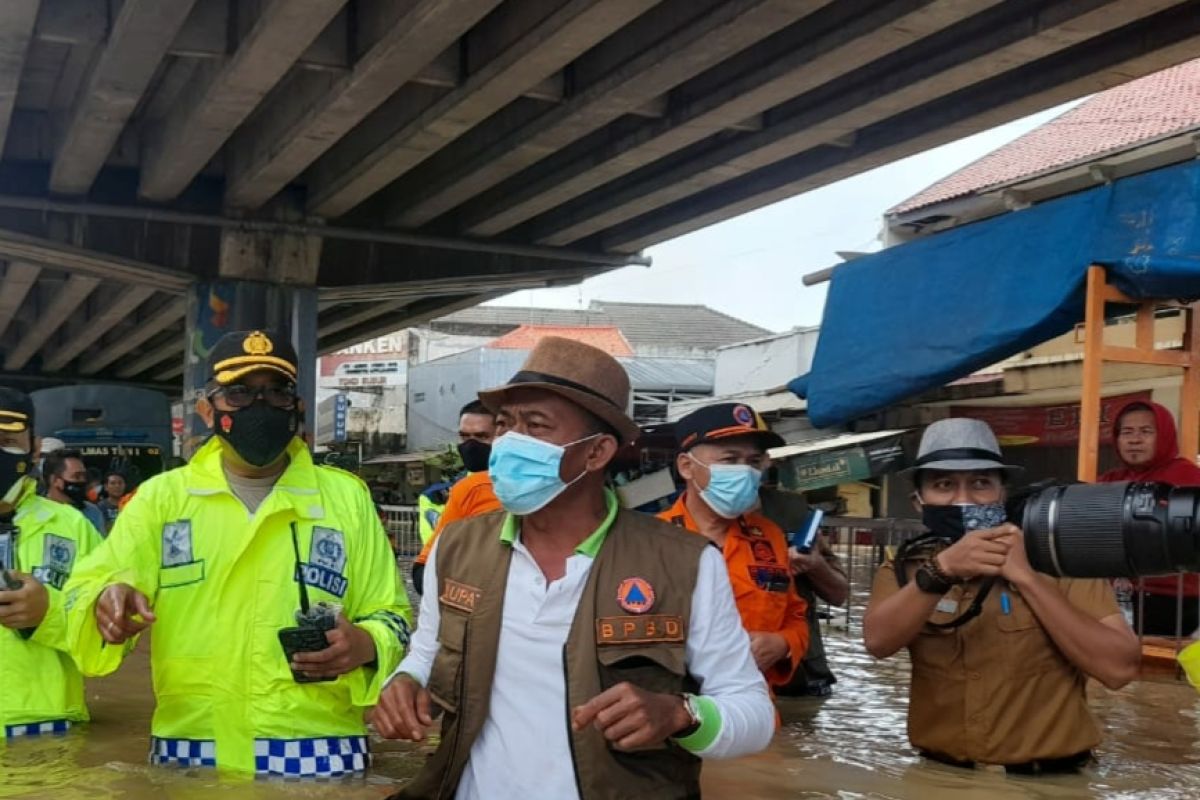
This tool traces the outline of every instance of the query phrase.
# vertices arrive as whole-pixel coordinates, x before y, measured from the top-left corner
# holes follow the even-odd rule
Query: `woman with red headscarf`
[[[1117,454],[1123,465],[1100,475],[1099,482],[1142,481],[1156,481],[1178,486],[1200,486],[1200,466],[1179,454],[1175,422],[1170,412],[1160,404],[1147,401],[1134,401],[1124,406],[1116,417],[1113,433]],[[1177,633],[1176,616],[1180,582],[1176,576],[1145,578],[1142,593],[1135,596],[1135,604],[1140,605],[1143,616],[1143,633],[1173,636]],[[1183,613],[1181,631],[1184,636],[1191,634],[1200,624],[1200,574],[1186,574],[1183,579]]]

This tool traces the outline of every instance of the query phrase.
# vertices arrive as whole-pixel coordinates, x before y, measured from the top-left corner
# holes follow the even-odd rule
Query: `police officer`
[[[387,539],[364,484],[348,472],[314,464],[298,432],[303,409],[295,393],[298,359],[287,339],[271,332],[251,331],[227,334],[210,351],[207,389],[196,410],[214,434],[184,467],[148,479],[122,513],[106,542],[70,582],[69,632],[71,648],[87,675],[112,673],[142,630],[154,625],[151,653],[156,694],[151,761],[165,765],[226,767],[270,775],[331,776],[365,769],[368,757],[363,711],[375,703],[382,683],[398,663],[407,644],[411,613]],[[297,607],[321,601],[339,607],[334,628],[316,636],[323,648],[286,657],[279,631],[296,626]]]
[[[77,561],[100,544],[100,534],[75,508],[37,496],[36,482],[28,475],[38,450],[33,436],[34,408],[28,396],[13,389],[0,387],[0,564],[6,572],[0,578],[0,674],[0,718],[6,737],[64,732],[74,722],[88,720],[81,675],[66,651],[66,629],[62,587]]]

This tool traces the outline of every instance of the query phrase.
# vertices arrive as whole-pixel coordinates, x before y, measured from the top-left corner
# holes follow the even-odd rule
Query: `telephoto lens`
[[[1200,487],[1174,487],[1162,483],[1121,482],[1117,483],[1052,486],[1032,494],[1025,500],[1022,525],[1030,565],[1040,572],[1062,577],[1093,578],[1138,577],[1200,570]]]

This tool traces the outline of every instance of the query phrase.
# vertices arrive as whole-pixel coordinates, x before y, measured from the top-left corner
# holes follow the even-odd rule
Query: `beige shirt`
[[[925,627],[909,647],[913,667],[908,722],[909,739],[917,749],[958,760],[994,764],[1019,764],[1033,760],[1065,757],[1092,748],[1102,740],[1101,731],[1088,708],[1086,698],[1086,675],[1066,660],[1019,593],[1000,578],[986,598],[980,616],[954,630]],[[1120,613],[1111,585],[1103,580],[1054,579],[1040,574],[1039,578],[1054,586],[1078,609],[1097,620]],[[979,589],[979,580],[952,588],[929,619],[934,623],[948,622],[967,610]],[[899,590],[891,562],[877,570],[870,601],[876,604]],[[1004,613],[1002,597],[1007,593],[1010,613]],[[909,562],[910,577],[918,562]]]
[[[231,491],[245,506],[252,516],[261,504],[269,495],[275,484],[283,474],[283,470],[274,475],[257,478],[251,478],[236,475],[223,467],[224,473]]]

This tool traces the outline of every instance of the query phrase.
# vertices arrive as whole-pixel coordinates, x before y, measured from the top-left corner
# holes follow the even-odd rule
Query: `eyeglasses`
[[[238,384],[234,384],[220,388],[212,394],[222,396],[229,406],[236,409],[246,408],[261,398],[270,406],[280,409],[291,409],[296,405],[297,397],[294,386],[267,386],[256,388]]]

